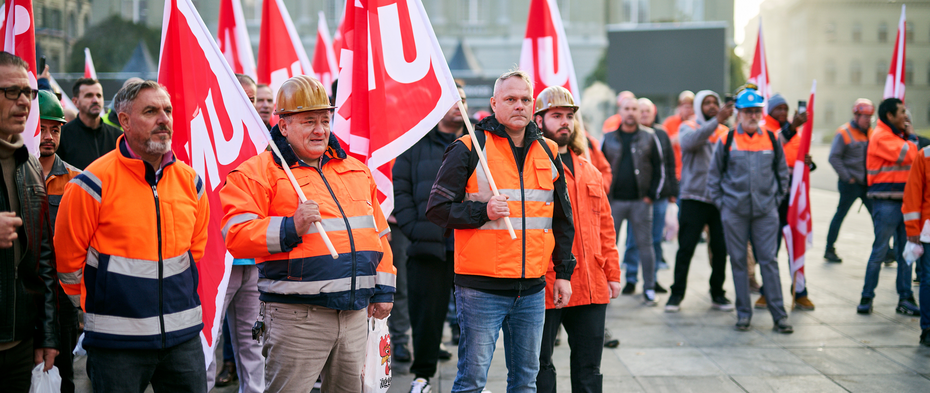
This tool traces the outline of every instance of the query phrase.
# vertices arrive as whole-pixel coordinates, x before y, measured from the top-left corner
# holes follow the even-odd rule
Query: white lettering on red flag
[[[758,88],[758,92],[762,95],[766,103],[771,95],[771,89],[763,34],[762,27],[762,19],[760,15],[759,20],[759,26],[755,51],[749,77],[746,82],[755,84]]]
[[[901,14],[898,25],[898,29],[892,59],[886,79],[883,95],[883,99],[892,98],[897,98],[904,101],[905,97],[905,74],[906,52],[906,18],[905,13],[906,9],[905,5],[902,5]]]
[[[254,57],[242,9],[240,0],[220,0],[217,37],[217,43],[227,62],[235,73],[247,75],[257,80],[256,67]]]
[[[315,76],[314,71],[288,12],[282,0],[264,0],[262,15],[257,71],[258,83],[267,84],[271,87],[276,97],[278,89],[288,78],[298,75],[306,75]]]
[[[569,49],[567,38],[557,4],[554,0],[532,0],[530,6],[528,20],[520,58],[520,68],[529,74],[534,83],[534,97],[538,95],[542,90],[550,86],[563,86],[571,92],[576,102],[580,102],[580,90]]]
[[[97,75],[91,54],[90,49],[85,47],[84,50],[85,57],[84,78],[97,79]]]
[[[37,80],[36,47],[32,0],[9,0],[4,4],[8,7],[4,10],[6,14],[3,26],[3,51],[16,55],[26,61],[29,65],[28,77],[31,89],[37,89]],[[38,155],[39,135],[39,112],[38,95],[32,99],[31,108],[22,137],[25,145],[31,154]]]
[[[317,75],[319,80],[325,88],[327,95],[332,96],[332,91],[331,89],[333,81],[338,77],[338,69],[336,57],[333,49],[326,21],[325,14],[321,11],[319,15],[317,38],[312,65]]]
[[[170,94],[173,108],[174,129],[172,148],[177,158],[193,167],[202,178],[210,200],[209,236],[204,257],[197,264],[199,279],[198,292],[202,305],[204,328],[201,336],[208,366],[213,359],[214,347],[221,323],[220,316],[233,257],[225,250],[220,224],[223,214],[219,196],[219,189],[229,172],[264,148],[266,142],[264,125],[199,15],[189,0],[171,0],[165,2],[158,79]]]
[[[393,210],[393,192],[391,166],[394,159],[428,133],[460,98],[450,72],[424,8],[419,0],[356,0],[346,11],[343,30],[346,40],[343,44],[333,131],[349,154],[367,164],[378,186],[379,200],[386,215]]]
[[[797,160],[794,164],[789,199],[789,206],[787,218],[787,225],[782,228],[789,257],[789,264],[795,293],[801,293],[806,287],[806,278],[804,270],[805,262],[805,254],[808,248],[812,247],[812,219],[810,207],[810,169],[804,161],[810,149],[814,117],[813,111],[816,87],[816,81],[814,81],[808,103],[808,119],[804,126],[803,131],[795,137],[801,138],[797,154]]]

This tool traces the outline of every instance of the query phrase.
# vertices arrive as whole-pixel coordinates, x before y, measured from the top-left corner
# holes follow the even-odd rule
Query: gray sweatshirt
[[[694,102],[694,108],[696,115],[697,130],[693,129],[687,122],[683,122],[679,129],[679,137],[682,159],[682,169],[680,185],[680,198],[709,203],[713,203],[706,186],[708,172],[716,143],[716,138],[711,138],[717,129],[719,123],[715,117],[705,121],[701,109],[701,104],[704,98],[710,95],[716,96],[719,103],[719,96],[711,91],[705,90],[697,93]]]

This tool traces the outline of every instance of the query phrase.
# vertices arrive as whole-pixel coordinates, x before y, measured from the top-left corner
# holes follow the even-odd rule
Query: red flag
[[[263,6],[257,71],[258,83],[267,84],[271,87],[275,96],[280,85],[289,78],[296,75],[315,75],[305,50],[282,0],[264,0]]]
[[[333,131],[349,154],[367,164],[371,170],[379,191],[379,200],[386,215],[393,210],[393,191],[391,171],[392,160],[427,134],[460,98],[453,79],[423,6],[419,0],[355,0],[345,12],[344,43],[338,87]]]
[[[266,142],[264,125],[236,78],[234,74],[190,0],[165,1],[158,79],[170,94],[173,108],[174,128],[172,148],[177,158],[193,167],[202,178],[211,201],[208,243],[204,257],[197,264],[199,275],[198,293],[202,304],[204,328],[201,335],[204,347],[204,355],[208,366],[213,360],[214,346],[221,324],[219,310],[224,303],[225,292],[233,258],[225,249],[220,224],[223,214],[219,196],[219,189],[229,172],[264,148]]]
[[[331,85],[338,75],[338,67],[334,51],[332,46],[327,24],[326,23],[325,15],[321,10],[319,17],[317,37],[313,61],[312,65],[317,74],[318,78],[325,88],[327,95],[332,96]]]
[[[906,51],[906,30],[905,5],[902,4],[902,8],[898,28],[894,50],[884,89],[883,99],[892,98],[897,98],[904,101],[905,97],[905,73]]]
[[[531,79],[534,83],[534,97],[538,95],[542,90],[550,86],[562,86],[569,90],[575,98],[576,102],[580,102],[580,92],[565,32],[559,10],[555,0],[531,0],[525,38],[523,42],[520,59],[520,68],[530,74]]]
[[[219,10],[217,43],[227,62],[235,73],[244,74],[256,79],[256,67],[251,45],[241,6],[240,0],[221,0]]]
[[[345,24],[345,20],[346,10],[350,8],[351,3],[349,2],[352,0],[347,0],[344,8],[342,17],[339,24],[336,29],[333,38],[332,45],[334,52],[337,66],[340,64],[341,52],[343,45],[343,27]]]
[[[61,97],[61,103],[65,109],[69,109],[74,111],[77,114],[78,110],[74,103],[71,100],[65,91],[62,89],[53,76],[49,75],[49,82],[52,87],[60,93]]]
[[[85,56],[84,78],[97,79],[97,76],[94,65],[89,48],[85,48],[84,50]]]
[[[16,55],[26,61],[29,65],[28,77],[30,85],[33,89],[37,89],[37,81],[36,46],[32,0],[7,0],[3,28],[3,51]],[[39,135],[39,112],[38,95],[33,99],[25,130],[22,135],[25,145],[32,154],[38,155]]]
[[[755,51],[749,77],[746,82],[757,85],[757,91],[762,95],[766,102],[771,95],[770,81],[767,64],[767,60],[762,29],[762,20],[760,15],[759,20],[759,26]]]
[[[794,293],[802,292],[806,286],[806,282],[804,270],[806,250],[812,246],[812,220],[810,206],[810,169],[805,162],[805,157],[809,154],[814,118],[814,103],[816,87],[816,80],[812,86],[807,108],[808,114],[808,119],[799,137],[801,138],[797,154],[797,160],[793,168],[792,181],[789,197],[789,206],[787,218],[788,223],[783,229],[784,236],[790,264]]]

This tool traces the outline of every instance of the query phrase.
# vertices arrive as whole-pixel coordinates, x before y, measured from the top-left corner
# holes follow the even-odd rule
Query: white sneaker
[[[644,300],[643,304],[648,307],[653,307],[657,306],[657,304],[654,290],[647,290],[645,291],[644,292]]]
[[[411,382],[411,388],[409,393],[428,393],[432,390],[428,380],[423,378],[418,378]]]

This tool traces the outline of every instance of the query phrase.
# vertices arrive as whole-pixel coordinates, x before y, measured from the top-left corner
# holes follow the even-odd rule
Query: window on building
[[[625,17],[625,21],[633,23],[645,23],[649,22],[649,0],[623,0],[623,9]]]
[[[827,23],[825,30],[825,37],[827,42],[835,42],[836,40],[836,23],[832,21],[831,21]]]
[[[75,12],[71,11],[69,15],[67,28],[69,37],[73,38],[77,38],[77,18]]]
[[[911,23],[906,23],[905,28],[906,40],[909,44],[914,42],[914,25]]]
[[[835,116],[835,106],[833,102],[829,101],[824,104],[824,121],[827,123],[833,123]]]
[[[879,24],[878,31],[878,42],[882,43],[887,42],[888,38],[888,26],[886,22],[882,22]]]
[[[852,28],[852,41],[856,43],[862,42],[862,26],[860,22],[854,22]]]
[[[85,31],[91,27],[90,16],[89,12],[88,14],[85,14],[83,28],[81,32],[81,35],[83,35],[84,31]]]
[[[475,25],[484,23],[484,18],[483,11],[487,11],[484,6],[485,0],[463,0],[462,3],[464,20],[465,24]]]
[[[884,85],[887,78],[889,68],[887,61],[883,60],[879,60],[876,67],[876,84],[880,85]]]
[[[914,64],[913,60],[906,60],[904,72],[905,72],[905,85],[914,85]]]
[[[862,68],[860,60],[852,60],[850,67],[850,83],[854,85],[858,85],[861,83],[862,75]]]
[[[836,81],[836,67],[834,61],[831,59],[826,61],[824,74],[825,78],[825,82],[828,84],[834,84]]]

